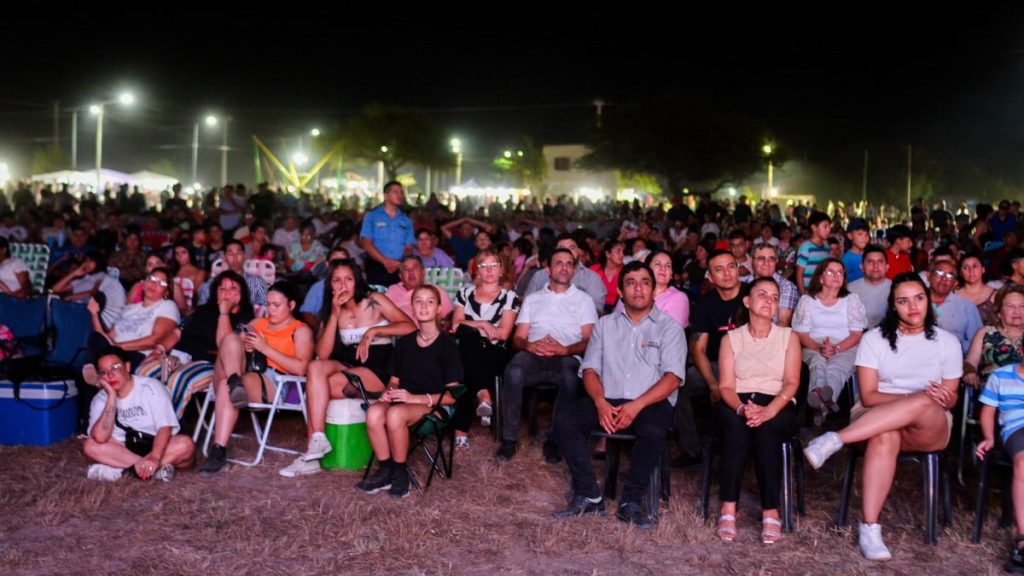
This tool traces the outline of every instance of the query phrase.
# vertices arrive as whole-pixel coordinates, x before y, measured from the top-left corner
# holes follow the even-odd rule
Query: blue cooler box
[[[15,386],[10,380],[2,380],[0,384],[0,445],[33,445],[46,446],[63,440],[71,436],[75,431],[77,415],[77,390],[74,380],[46,382],[22,382],[15,394]]]

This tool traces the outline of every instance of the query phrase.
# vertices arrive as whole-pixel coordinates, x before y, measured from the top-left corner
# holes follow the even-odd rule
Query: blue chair
[[[46,353],[49,327],[47,315],[48,307],[48,296],[25,299],[18,299],[8,295],[0,295],[0,324],[6,325],[13,332],[17,346],[26,357],[33,357],[40,356]]]
[[[54,344],[47,354],[45,360],[46,364],[70,369],[77,373],[87,361],[87,343],[89,335],[93,331],[91,317],[86,305],[54,299],[51,304],[50,311],[50,325],[54,335]]]

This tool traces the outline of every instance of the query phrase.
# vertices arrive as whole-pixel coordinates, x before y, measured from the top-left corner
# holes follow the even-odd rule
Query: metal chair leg
[[[855,448],[851,447],[847,451],[848,457],[846,470],[844,476],[842,491],[839,509],[837,516],[836,523],[836,528],[844,528],[847,524],[848,510],[849,504],[855,472],[856,462],[858,454]]]
[[[980,468],[975,510],[975,519],[972,534],[972,543],[976,544],[980,543],[982,531],[987,511],[987,496],[991,462],[994,457],[991,450],[983,460]]]
[[[782,442],[782,472],[783,476],[782,487],[782,512],[781,516],[783,525],[784,532],[792,532],[794,523],[793,514],[794,516],[793,489],[793,481],[791,467],[792,454],[790,446],[788,442]]]

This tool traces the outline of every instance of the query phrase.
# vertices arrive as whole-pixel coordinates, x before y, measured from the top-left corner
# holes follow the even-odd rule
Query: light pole
[[[461,183],[461,177],[463,156],[461,142],[459,138],[452,138],[450,142],[452,151],[456,156],[456,162],[455,185],[457,188]]]
[[[768,186],[767,195],[771,195],[773,188],[773,162],[772,157],[773,147],[769,144],[765,144],[762,148],[763,153],[767,156],[768,160]],[[764,199],[764,196],[761,198]]]
[[[221,164],[221,186],[225,186],[227,182],[228,150],[228,125],[233,119],[229,116],[225,116],[223,119],[222,142],[221,151],[222,151]]]
[[[131,105],[134,101],[134,97],[129,91],[121,94],[118,98],[95,104],[90,106],[90,112],[97,116],[96,150],[96,195],[102,194],[102,178],[101,174],[102,158],[103,128],[104,110],[106,105],[119,102],[124,105]]]
[[[198,159],[199,137],[199,122],[195,122],[193,128],[192,155],[192,183],[193,185],[197,183],[197,167]],[[207,115],[204,120],[207,126],[212,127],[218,123],[217,117],[213,115]]]

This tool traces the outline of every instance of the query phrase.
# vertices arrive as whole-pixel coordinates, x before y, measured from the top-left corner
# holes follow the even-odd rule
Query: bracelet
[[[736,413],[737,415],[741,415],[741,411],[743,410],[744,406],[744,405],[741,401],[737,407],[736,409]]]
[[[221,317],[226,317],[230,316],[230,313],[220,312],[219,315]]]

